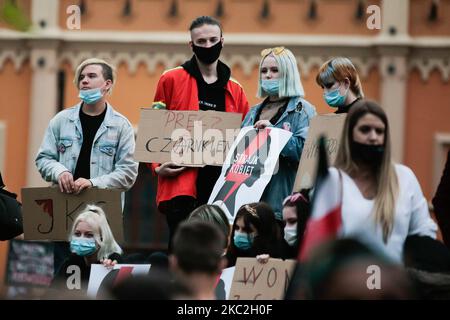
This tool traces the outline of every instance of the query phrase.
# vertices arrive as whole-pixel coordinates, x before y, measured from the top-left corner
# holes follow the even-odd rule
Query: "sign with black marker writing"
[[[280,300],[284,298],[292,276],[296,262],[295,260],[270,259],[267,263],[259,263],[256,258],[238,258],[237,260],[230,292],[229,300]]]
[[[324,115],[318,115],[311,119],[308,135],[304,145],[293,189],[294,193],[304,188],[308,188],[312,187],[315,180],[318,154],[318,139],[321,135],[325,135],[326,139],[327,153],[329,165],[333,165],[336,158],[340,143],[341,136],[344,125],[346,114],[328,114]]]
[[[242,115],[238,113],[207,111],[187,111],[159,110],[144,108],[141,111],[136,144],[135,159],[140,162],[156,163],[173,162],[185,166],[195,166],[212,165],[221,166],[239,130],[242,119]]]
[[[101,189],[93,188],[85,190],[78,195],[61,193],[58,187],[45,187],[41,188],[22,188],[23,213],[24,236],[26,240],[48,240],[67,241],[73,222],[79,213],[85,208],[87,204],[94,204],[100,206],[104,211],[114,236],[118,242],[123,242],[123,227],[121,197],[121,191],[112,189]]]

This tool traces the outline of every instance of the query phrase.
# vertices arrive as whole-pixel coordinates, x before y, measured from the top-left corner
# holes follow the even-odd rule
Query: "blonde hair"
[[[277,47],[275,48],[264,49],[261,53],[262,56],[259,67],[257,97],[262,98],[267,97],[267,93],[262,90],[261,83],[261,70],[263,61],[270,55],[274,57],[277,63],[279,72],[279,97],[304,97],[305,93],[301,81],[296,59],[292,52],[290,50],[283,47]]]
[[[360,98],[364,98],[364,95],[360,79],[355,67],[351,61],[347,58],[343,57],[335,57],[325,62],[320,68],[318,73],[316,77],[316,82],[319,86],[324,87],[337,81],[342,83],[347,77],[350,82],[350,89],[356,96]]]
[[[110,88],[108,90],[108,94],[112,93],[113,86],[115,85],[117,78],[117,73],[115,67],[109,63],[104,60],[96,58],[92,58],[84,60],[78,67],[77,67],[73,81],[73,82],[78,89],[79,87],[79,81],[81,73],[86,66],[91,65],[100,65],[102,68],[102,74],[105,80],[111,80],[112,84]]]
[[[353,160],[351,156],[350,144],[353,139],[353,130],[360,118],[367,114],[372,114],[378,117],[385,125],[385,134],[384,145],[385,149],[379,171],[376,175],[376,187],[377,187],[373,212],[376,223],[381,225],[383,233],[383,239],[385,243],[393,230],[396,200],[399,191],[397,173],[396,175],[394,164],[391,157],[391,147],[388,120],[384,111],[377,103],[363,99],[356,102],[349,112],[347,116],[341,138],[341,142],[335,163],[335,167],[342,170],[351,175],[358,171],[358,166]]]
[[[71,241],[74,234],[77,226],[80,222],[84,222],[90,225],[94,230],[94,237],[97,243],[100,247],[97,254],[98,261],[108,258],[111,254],[116,253],[120,254],[123,252],[121,248],[115,240],[105,215],[103,209],[98,206],[94,205],[87,205],[85,209],[77,216],[72,226],[71,233],[69,237],[69,241]]]
[[[231,228],[227,217],[223,210],[217,205],[204,204],[192,211],[188,217],[187,221],[195,220],[199,220],[203,221],[210,222],[217,225],[220,229],[224,235],[227,241],[230,235],[230,230]]]

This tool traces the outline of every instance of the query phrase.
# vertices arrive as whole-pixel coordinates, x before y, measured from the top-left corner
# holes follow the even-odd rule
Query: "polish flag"
[[[340,175],[336,176],[329,173],[328,164],[325,148],[325,138],[321,137],[319,141],[319,155],[316,180],[311,212],[300,247],[298,258],[299,262],[303,262],[308,259],[312,250],[317,246],[321,244],[337,237],[342,225],[341,215],[342,201],[342,185]]]

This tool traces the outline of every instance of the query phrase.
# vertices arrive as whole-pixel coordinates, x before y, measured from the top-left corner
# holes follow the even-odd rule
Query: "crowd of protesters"
[[[314,188],[292,191],[299,163],[311,120],[317,114],[314,105],[306,100],[295,55],[285,47],[268,48],[261,52],[257,95],[263,101],[250,108],[243,88],[231,75],[230,68],[219,60],[224,41],[221,25],[216,19],[204,15],[195,19],[189,27],[193,57],[176,68],[164,72],[157,85],[153,105],[154,109],[233,112],[242,114],[242,127],[252,126],[257,129],[278,128],[293,133],[278,157],[278,169],[265,188],[259,202],[245,204],[239,208],[232,224],[219,206],[207,204],[213,188],[221,172],[220,166],[186,167],[173,162],[153,163],[147,168],[158,177],[157,208],[166,217],[170,235],[168,251],[155,253],[149,257],[128,255],[117,243],[101,207],[89,205],[74,220],[66,248],[55,246],[55,256],[61,256],[48,297],[55,298],[60,291],[67,291],[68,269],[76,265],[81,270],[82,292],[86,291],[92,264],[103,264],[105,268],[111,268],[118,263],[148,263],[152,265],[148,276],[136,276],[111,287],[104,297],[114,299],[217,299],[216,289],[222,269],[236,265],[237,258],[252,257],[263,263],[272,258],[297,260],[303,247],[321,232],[320,220],[313,216],[318,197]],[[347,57],[337,57],[324,62],[316,77],[316,82],[323,90],[323,99],[337,114],[347,113],[336,161],[327,171],[334,186],[326,191],[330,197],[334,192],[340,199],[339,228],[332,239],[314,247],[305,260],[299,259],[285,299],[371,299],[450,298],[450,152],[433,204],[445,244],[437,240],[437,225],[431,217],[426,199],[412,170],[393,161],[390,139],[390,123],[382,107],[364,97],[362,85],[355,67]],[[115,68],[106,61],[93,58],[81,62],[76,71],[74,83],[79,91],[80,102],[76,106],[61,111],[50,121],[36,159],[36,167],[44,179],[57,185],[62,193],[77,194],[88,188],[112,188],[127,191],[136,181],[138,164],[134,159],[135,142],[133,129],[127,118],[115,111],[106,99],[116,82]],[[6,190],[0,175],[1,240],[20,238],[23,232],[19,205],[14,195]],[[369,290],[366,285],[367,275],[366,270],[369,265],[379,265],[383,271],[383,286],[381,290]]]

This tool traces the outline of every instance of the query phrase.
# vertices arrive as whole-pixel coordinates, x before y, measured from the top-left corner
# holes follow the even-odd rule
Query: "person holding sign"
[[[59,185],[61,192],[78,194],[84,189],[93,187],[104,188],[114,188],[128,190],[133,185],[137,175],[138,164],[134,161],[133,156],[135,147],[134,130],[127,118],[117,112],[113,108],[106,100],[106,95],[110,93],[115,83],[116,76],[114,67],[103,60],[94,58],[83,61],[76,69],[74,83],[79,91],[80,103],[73,107],[59,112],[50,122],[35,160],[37,168],[44,179]]]
[[[58,185],[61,193],[78,194],[84,189],[94,187],[103,188],[130,189],[136,180],[138,169],[138,164],[133,157],[135,147],[134,130],[127,118],[117,112],[113,108],[106,100],[106,96],[111,93],[116,81],[116,75],[115,68],[104,60],[93,58],[84,61],[77,67],[73,81],[79,91],[80,102],[75,106],[59,112],[49,123],[35,161],[38,171],[44,179]],[[59,241],[55,246],[55,271],[69,251],[65,243]],[[124,203],[124,193],[122,193],[122,206]]]
[[[282,202],[292,191],[300,158],[309,127],[310,119],[316,115],[315,107],[303,98],[304,92],[295,57],[290,50],[283,47],[264,49],[261,53],[262,57],[259,68],[258,97],[265,98],[263,102],[251,108],[243,122],[241,127],[250,126],[260,129],[268,127],[277,127],[292,132],[292,136],[280,154],[278,172],[272,177],[263,194],[261,200],[271,205],[278,220],[282,221]]]
[[[321,66],[316,77],[316,82],[323,90],[323,98],[328,105],[333,108],[338,108],[335,112],[336,114],[343,113],[347,113],[357,100],[364,98],[361,82],[358,74],[352,62],[348,58],[342,57],[337,57],[329,60]]]
[[[89,280],[91,265],[101,263],[106,267],[113,267],[116,263],[121,262],[121,258],[122,250],[114,238],[104,212],[100,207],[93,205],[88,205],[77,217],[73,224],[71,233],[69,237],[71,254],[64,262],[55,276],[54,281],[56,288],[78,289],[87,290],[87,285]]]
[[[282,251],[282,237],[279,225],[276,221],[274,213],[271,207],[265,203],[253,203],[242,206],[237,213],[233,225],[230,237],[231,240],[226,255],[228,262],[228,267],[235,266],[237,258],[242,257],[256,257],[260,255],[268,255],[267,258],[280,258]]]
[[[331,176],[336,183],[336,193],[342,188],[341,229],[339,235],[345,237],[353,237],[396,262],[401,263],[406,236],[415,234],[436,238],[437,227],[430,216],[427,203],[417,179],[411,169],[403,165],[393,163],[391,156],[391,149],[388,119],[383,109],[374,102],[360,99],[350,110],[347,116],[334,168],[329,169]],[[342,173],[342,182],[339,184],[339,173]],[[314,229],[307,229],[307,232],[314,233]]]
[[[219,60],[220,55],[224,41],[220,22],[210,16],[201,16],[192,21],[190,28],[191,40],[189,44],[194,54],[192,58],[180,66],[164,72],[158,83],[154,99],[153,108],[173,110],[217,111],[241,113],[243,117],[247,114],[249,107],[247,99],[241,85],[231,77],[230,68]],[[221,171],[221,167],[207,166],[200,168],[193,168],[181,167],[171,162],[160,164],[152,164],[152,168],[158,177],[158,187],[156,200],[158,208],[166,217],[169,229],[169,251],[171,247],[171,240],[179,223],[187,218],[191,211],[200,205],[206,204],[216,181]]]

